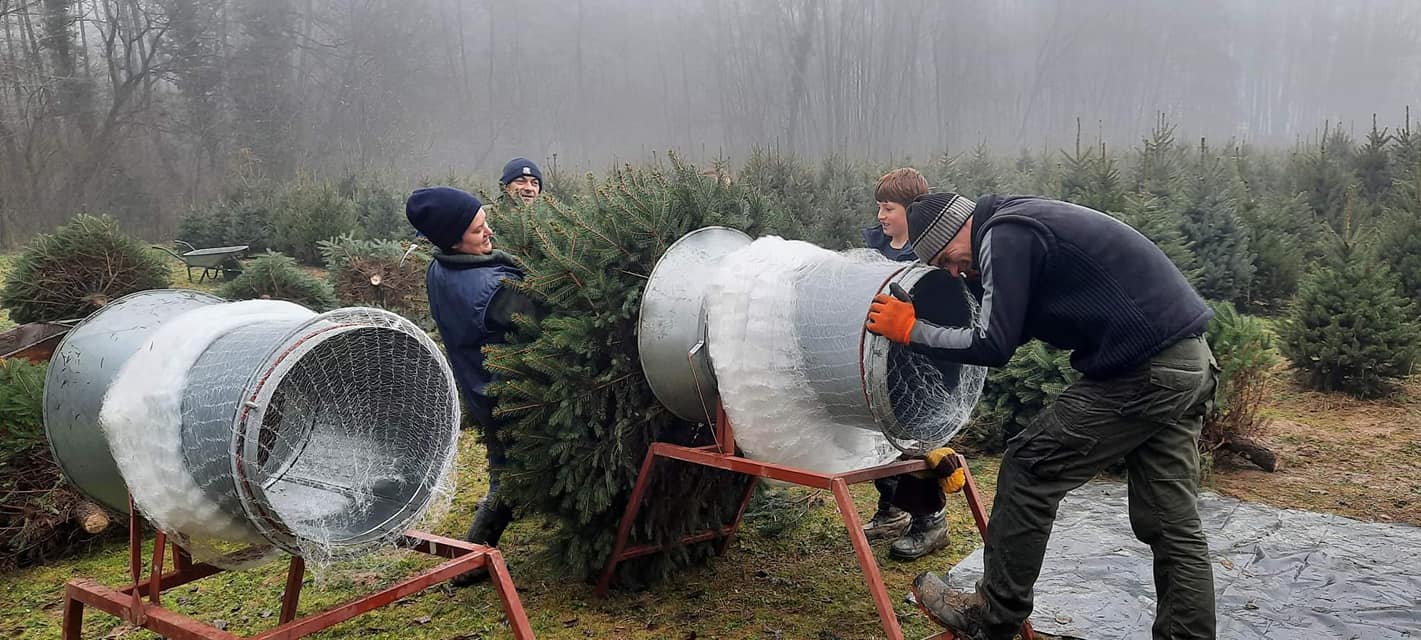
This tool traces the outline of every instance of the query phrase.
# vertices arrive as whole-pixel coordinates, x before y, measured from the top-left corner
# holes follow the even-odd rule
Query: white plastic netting
[[[274,547],[303,557],[317,568],[394,542],[406,529],[441,513],[451,501],[459,409],[452,372],[431,339],[399,315],[375,309],[343,309],[319,316],[297,305],[266,300],[211,305],[181,314],[159,328],[120,371],[105,397],[99,419],[116,463],[143,515],[203,560],[221,560],[234,543]]]
[[[722,400],[741,447],[752,458],[824,472],[839,472],[887,463],[902,451],[915,453],[944,444],[969,418],[985,379],[985,369],[934,361],[864,331],[869,302],[895,278],[912,285],[933,274],[934,287],[924,287],[924,298],[917,301],[920,315],[951,324],[970,323],[976,312],[968,296],[955,294],[962,288],[942,271],[890,262],[872,251],[833,252],[808,243],[766,236],[724,258],[705,297],[710,352]]]

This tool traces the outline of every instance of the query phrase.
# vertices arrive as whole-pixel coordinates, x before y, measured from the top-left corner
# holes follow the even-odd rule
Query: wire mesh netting
[[[770,237],[761,239],[723,259],[707,295],[708,341],[723,403],[746,453],[759,459],[833,473],[888,462],[901,451],[915,453],[944,444],[966,421],[979,396],[985,369],[938,362],[863,331],[870,301],[892,281],[901,281],[910,289],[925,282],[919,313],[923,318],[954,325],[970,325],[976,310],[960,285],[939,270],[895,264],[870,251],[832,252],[808,243]]]
[[[106,392],[98,420],[118,470],[143,515],[202,559],[236,565],[272,547],[300,555],[317,567],[391,543],[423,516],[439,513],[449,502],[458,427],[458,404],[452,372],[432,341],[414,325],[396,314],[374,309],[343,309],[319,316],[297,305],[270,300],[207,305],[176,315],[160,326],[120,369]],[[120,334],[126,330],[121,321],[99,330]]]
[[[409,322],[395,314],[373,309],[345,309],[326,314],[301,327],[276,355],[269,377],[255,379],[246,396],[256,400],[240,408],[232,455],[238,493],[257,527],[270,539],[309,558],[359,550],[399,535],[433,504],[442,512],[452,494],[450,479],[458,430],[458,407],[452,375],[432,341]]]
[[[988,373],[987,368],[933,359],[881,337],[866,335],[866,351],[872,353],[887,350],[887,357],[871,357],[865,361],[865,369],[869,374],[865,386],[883,433],[895,447],[907,453],[918,454],[942,445],[955,436],[970,419],[978,401]],[[946,327],[971,327],[977,322],[978,304],[962,281],[951,277],[946,271],[919,267],[904,276],[913,297],[918,318]],[[875,398],[888,398],[886,403],[876,403]]]

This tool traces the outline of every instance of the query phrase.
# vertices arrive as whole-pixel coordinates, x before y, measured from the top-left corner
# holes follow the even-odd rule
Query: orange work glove
[[[896,343],[909,344],[912,329],[917,320],[913,303],[902,301],[885,294],[878,294],[874,298],[870,306],[866,327],[868,331],[886,338]]]

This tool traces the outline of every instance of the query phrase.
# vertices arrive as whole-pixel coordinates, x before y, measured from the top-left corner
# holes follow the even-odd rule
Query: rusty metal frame
[[[194,563],[185,550],[173,543],[173,572],[163,573],[168,542],[162,532],[156,534],[148,578],[142,581],[142,522],[130,500],[130,571],[134,583],[117,590],[83,578],[71,579],[65,586],[62,629],[62,640],[80,640],[85,605],[174,640],[290,640],[310,635],[480,567],[487,567],[513,636],[520,640],[533,640],[534,634],[505,563],[497,549],[413,530],[405,532],[402,542],[412,550],[448,559],[444,562],[379,591],[297,619],[299,596],[305,573],[305,561],[297,555],[291,558],[277,627],[244,638],[160,606],[161,592],[224,571],[208,563]]]
[[[617,566],[623,561],[652,554],[668,548],[716,540],[716,555],[723,555],[736,533],[759,478],[767,478],[806,487],[832,491],[886,637],[892,640],[904,640],[904,635],[883,581],[881,571],[865,534],[848,486],[891,476],[928,470],[927,462],[922,459],[900,461],[865,469],[829,474],[747,459],[735,454],[734,431],[722,404],[718,404],[716,413],[715,444],[698,447],[690,447],[659,442],[652,444],[646,453],[635,485],[620,523],[613,549],[597,583],[595,595],[600,598],[608,594]],[[733,520],[721,528],[690,534],[678,541],[667,545],[646,544],[627,548],[629,534],[645,498],[653,466],[658,458],[681,461],[750,476]],[[957,454],[954,463],[964,470],[966,480],[963,493],[980,534],[985,539],[988,519],[974,479],[963,457]],[[956,636],[948,630],[931,636],[929,640],[953,640]],[[1028,640],[1035,637],[1028,622],[1023,629],[1023,637]]]

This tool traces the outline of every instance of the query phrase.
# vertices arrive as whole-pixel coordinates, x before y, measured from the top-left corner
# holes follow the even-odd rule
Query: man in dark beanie
[[[534,201],[541,193],[543,177],[538,165],[525,158],[517,157],[505,164],[499,181],[500,187],[509,197],[521,199],[524,203]]]
[[[495,546],[512,518],[512,506],[499,499],[499,474],[506,464],[505,445],[499,434],[500,422],[493,417],[494,400],[485,393],[494,378],[484,366],[483,346],[503,342],[516,314],[538,315],[534,301],[504,283],[508,280],[520,280],[523,275],[512,256],[493,247],[493,234],[481,201],[469,193],[449,187],[431,187],[417,190],[407,199],[406,212],[410,224],[433,245],[433,258],[426,275],[427,294],[431,312],[472,420],[481,429],[486,447],[489,472],[489,491],[479,503],[467,538],[470,542]],[[456,578],[455,583],[462,586],[486,577],[486,570],[477,570]]]
[[[1154,639],[1213,638],[1216,630],[1213,577],[1197,508],[1199,472],[1198,438],[1215,390],[1218,367],[1202,336],[1212,312],[1170,260],[1151,241],[1120,221],[1088,208],[1044,198],[988,195],[974,201],[952,193],[922,195],[908,209],[910,240],[917,257],[958,277],[981,279],[981,314],[973,327],[944,327],[916,319],[913,304],[878,295],[871,306],[867,329],[936,359],[987,366],[1003,366],[1018,346],[1033,338],[1072,352],[1072,366],[1084,375],[1022,431],[1009,434],[985,542],[984,573],[974,593],[956,591],[931,572],[919,575],[912,586],[918,603],[933,619],[965,639],[1012,639],[1032,611],[1033,592],[1060,500],[1113,462],[1124,457],[1128,471],[1129,518],[1136,537],[1153,549],[1157,602]]]

